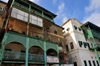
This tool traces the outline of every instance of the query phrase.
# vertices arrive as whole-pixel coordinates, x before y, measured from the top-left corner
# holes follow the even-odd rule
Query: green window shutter
[[[81,28],[77,28],[79,29],[80,32],[81,30]]]
[[[87,62],[85,60],[84,62],[85,66],[87,66]]]
[[[91,61],[87,61],[89,62],[89,66],[92,66]]]
[[[82,47],[82,41],[78,41],[80,47]]]
[[[74,25],[75,30],[77,30],[77,27]]]
[[[95,61],[93,61],[93,65],[96,66]]]
[[[66,50],[69,51],[68,45],[66,45]]]
[[[71,49],[74,49],[73,42],[71,42],[70,45]]]
[[[91,43],[92,48],[93,46],[93,44]]]
[[[90,50],[91,49],[89,43],[87,43],[88,49]]]
[[[83,42],[85,49],[87,45],[87,43],[86,42]]]
[[[96,63],[97,61],[97,66],[99,66],[99,62],[97,60]]]

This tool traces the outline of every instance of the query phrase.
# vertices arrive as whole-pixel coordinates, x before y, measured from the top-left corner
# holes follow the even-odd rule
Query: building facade
[[[0,1],[0,9],[4,9],[0,11],[0,47],[1,45],[0,54],[0,65],[3,66],[38,66],[50,66],[54,64],[58,64],[58,65],[62,64],[66,64],[66,60],[65,55],[67,54],[65,45],[64,44],[64,39],[62,31],[63,29],[62,27],[57,25],[54,23],[54,19],[56,16],[56,15],[40,6],[28,0],[9,0],[7,3]],[[67,60],[68,62],[68,59]]]
[[[100,55],[100,51],[98,46],[95,45],[99,45],[100,43],[98,37],[97,39],[97,35],[95,38],[95,35],[97,34],[99,36],[98,34],[100,33],[95,30],[97,30],[97,27],[99,30],[99,27],[92,26],[91,30],[93,30],[91,33],[90,30],[89,32],[87,25],[88,27],[88,25],[80,23],[77,19],[73,18],[70,19],[63,24],[62,27],[64,28],[63,33],[65,40],[65,42],[68,54],[70,54],[72,57],[72,59],[74,66],[99,66],[99,61],[98,61],[99,59],[98,58]],[[96,48],[94,48],[98,51],[96,51],[92,48],[94,47],[96,46]],[[94,33],[92,37],[92,34],[93,31],[95,33],[95,32],[97,33],[95,34]],[[85,27],[81,27],[84,25],[86,25]],[[86,32],[87,30],[87,34]],[[95,39],[95,43],[94,41]],[[99,56],[97,56],[98,54]]]

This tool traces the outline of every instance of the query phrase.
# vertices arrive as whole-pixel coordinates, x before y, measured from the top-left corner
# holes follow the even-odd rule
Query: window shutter
[[[87,43],[86,42],[83,42],[85,49],[87,45]]]
[[[82,41],[77,41],[79,42],[79,46],[82,47]]]
[[[75,30],[77,30],[77,27],[74,25]]]
[[[87,62],[85,60],[84,62],[85,66],[87,66]]]

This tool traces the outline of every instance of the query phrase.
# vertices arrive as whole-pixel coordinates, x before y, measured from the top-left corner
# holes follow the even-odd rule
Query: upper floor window
[[[87,63],[85,59],[84,61],[84,65],[87,66]]]
[[[65,34],[65,31],[63,31],[63,34]]]
[[[79,29],[80,32],[81,30],[81,28],[77,28]]]
[[[68,45],[66,45],[66,50],[69,51]]]
[[[88,61],[90,66],[92,66],[90,59],[89,61]]]
[[[96,66],[95,61],[93,61],[93,65]]]
[[[85,49],[87,45],[87,43],[86,42],[83,42]]]
[[[43,27],[43,22],[42,18],[38,17],[34,15],[27,16],[30,15],[28,13],[23,11],[16,8],[13,8],[12,10],[11,17],[16,18],[23,21],[28,22],[29,19],[29,23],[42,27]],[[29,17],[31,18],[28,18]]]
[[[71,29],[69,28],[65,29],[68,31]]]
[[[46,31],[49,32],[50,30],[50,28],[47,28]]]
[[[74,49],[74,46],[72,41],[70,44],[71,49]]]
[[[78,41],[80,47],[82,47],[82,41]]]
[[[77,30],[77,27],[74,25],[75,30]]]
[[[57,34],[57,29],[58,28],[54,27],[54,33]]]

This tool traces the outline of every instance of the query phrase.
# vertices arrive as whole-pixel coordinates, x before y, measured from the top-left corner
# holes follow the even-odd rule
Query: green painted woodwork
[[[93,50],[90,46],[88,42],[87,45],[89,50]]]
[[[92,66],[91,61],[87,61],[89,62],[89,66]]]
[[[6,43],[4,42],[7,40],[8,34],[6,32],[2,42],[2,46],[1,51],[2,51],[0,59],[1,61],[3,59],[5,46]]]
[[[83,42],[85,49],[87,45],[87,43],[86,42]]]
[[[96,66],[95,61],[93,61],[93,65]]]
[[[16,33],[9,31],[11,32],[6,33],[4,33],[8,35],[6,40],[4,40],[3,44],[5,41],[5,45],[6,45],[12,42],[17,42],[21,44],[26,48],[26,42],[25,42],[27,38],[26,36],[21,34]],[[5,36],[6,36],[6,35],[5,34]]]
[[[45,66],[47,66],[47,58],[46,47],[46,42],[44,42],[44,54]]]
[[[77,30],[77,27],[74,25],[75,30]]]
[[[86,40],[91,38],[92,37],[91,32],[89,29],[85,29],[87,30],[83,30],[84,35],[86,39]]]
[[[25,35],[18,33],[10,31],[6,32],[8,33],[5,33],[4,37],[6,37],[7,34],[7,38],[5,39],[4,40],[3,44],[5,41],[5,45],[6,45],[12,42],[16,42],[21,43],[24,47],[29,49],[30,48],[33,46],[38,46],[44,50],[47,51],[49,49],[53,49],[58,53],[59,53],[58,44],[56,43],[45,40],[45,39],[37,37],[29,37]],[[25,40],[26,42],[28,37],[29,39],[29,46],[27,46]],[[46,41],[46,50],[44,47],[44,42]]]
[[[94,42],[95,46],[91,48],[94,49],[98,60],[100,65],[100,59],[97,52],[98,47],[94,38],[94,37],[99,39],[100,36],[98,35],[99,33],[97,34],[97,31],[99,31],[100,28],[99,27],[89,22],[85,23],[84,25],[81,26],[83,30],[83,32],[87,41],[87,39],[90,39],[90,36],[93,39],[93,42]],[[97,31],[94,30],[94,29],[97,29]],[[93,30],[94,30],[94,31]],[[96,34],[97,34],[97,35]]]
[[[29,38],[27,36],[26,41],[26,53],[25,62],[25,66],[28,66],[28,52],[29,42]]]
[[[31,48],[33,46],[37,46],[43,49],[44,51],[44,41],[36,39],[30,39],[29,42],[29,48]]]
[[[16,2],[14,2],[14,5],[18,5],[17,6],[29,11],[33,13],[34,12],[36,14],[49,20],[52,22],[54,22],[54,18],[51,18],[43,14],[45,13],[51,16],[53,16],[47,13],[42,10],[41,9],[41,13],[38,11],[31,8],[30,7],[30,11],[28,7],[24,7],[26,6],[20,4]],[[31,6],[36,8],[37,9],[36,7],[32,5],[28,3],[29,5],[31,5]],[[26,2],[22,0],[20,1],[22,1],[26,3],[28,2]],[[40,9],[39,8],[39,10],[40,10]]]
[[[78,41],[80,47],[82,47],[82,41]]]
[[[19,61],[21,62],[17,61],[2,61],[5,63],[26,63],[21,61]]]
[[[87,62],[85,61],[84,60],[84,65],[87,66]]]
[[[99,56],[97,50],[98,49],[94,49],[98,60],[99,62],[100,65],[100,61]]]
[[[50,49],[54,49],[58,54],[59,52],[58,45],[54,45],[53,43],[47,42],[46,43],[46,51]]]

